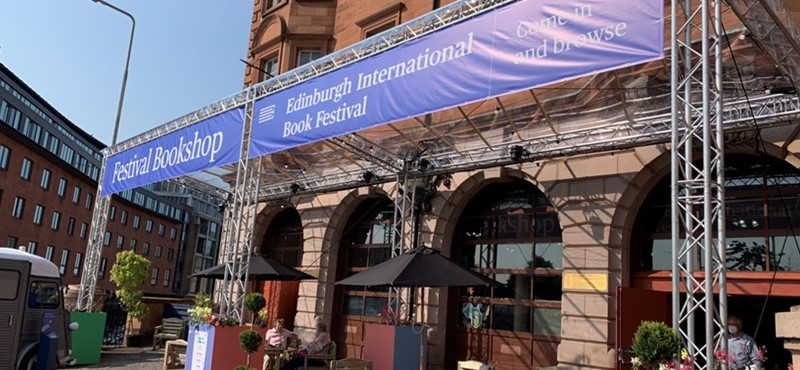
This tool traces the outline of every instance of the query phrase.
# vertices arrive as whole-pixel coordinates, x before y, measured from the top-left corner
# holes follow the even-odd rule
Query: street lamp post
[[[117,142],[118,133],[126,88],[131,53],[136,23],[134,17],[129,13],[103,0],[93,0],[93,1],[104,5],[114,10],[127,16],[132,22],[129,45],[128,47],[125,67],[119,99],[111,145],[115,145]]]

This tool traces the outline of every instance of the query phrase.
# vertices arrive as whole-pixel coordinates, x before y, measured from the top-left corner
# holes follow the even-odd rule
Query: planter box
[[[79,330],[75,331],[71,333],[71,345],[74,357],[77,365],[98,364],[100,361],[106,318],[105,312],[84,312],[74,311],[70,313],[70,320],[79,324]]]
[[[396,326],[376,324],[366,324],[364,331],[364,343],[363,358],[373,362],[373,370],[416,369],[425,369],[427,360],[427,333],[424,327]],[[422,361],[422,367],[419,366]]]
[[[220,327],[203,324],[198,325],[190,324],[189,330],[185,369],[190,370],[201,370],[232,369],[239,365],[247,365],[247,355],[241,348],[239,344],[239,334],[244,331],[250,330],[250,326]],[[260,345],[258,350],[251,355],[251,367],[261,370],[264,356],[264,346]],[[264,337],[266,329],[255,327],[253,329],[260,333]]]

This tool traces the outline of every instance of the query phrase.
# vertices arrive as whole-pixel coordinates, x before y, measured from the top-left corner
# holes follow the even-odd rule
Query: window
[[[124,245],[124,236],[120,235],[118,235],[117,238],[116,248],[118,249],[122,249]]]
[[[63,178],[60,178],[57,190],[57,195],[63,199],[65,197],[66,193],[67,184],[67,180]]]
[[[91,210],[93,208],[94,198],[94,194],[92,193],[87,193],[87,195],[85,203],[85,207],[87,210]]]
[[[43,217],[44,210],[44,206],[37,204],[35,208],[33,219],[33,224],[36,225],[41,225]]]
[[[18,238],[13,236],[8,236],[7,239],[7,245],[5,245],[9,248],[14,248],[14,249],[18,248],[18,243],[17,245]]]
[[[31,254],[36,254],[37,252],[38,246],[38,242],[34,241],[30,241],[28,244],[27,248],[27,252]]]
[[[343,263],[347,275],[351,275],[387,260],[391,257],[391,237],[393,228],[394,208],[392,201],[386,198],[363,201],[353,214],[348,222],[348,233],[343,238]],[[355,288],[346,290],[343,300],[342,313],[352,319],[365,321],[367,317],[378,316],[385,303],[388,296],[388,288]],[[294,214],[288,214],[292,217],[285,217],[284,222],[287,226],[294,224]]]
[[[75,204],[78,204],[80,200],[80,195],[81,191],[80,187],[76,186],[75,186],[73,190],[72,202]]]
[[[33,281],[30,285],[28,300],[27,304],[28,308],[43,309],[51,309],[60,307],[60,296],[58,284],[53,282]]]
[[[10,154],[11,154],[10,150],[7,146],[1,145],[0,146],[0,170],[7,170],[10,158]]]
[[[262,81],[269,79],[278,75],[278,70],[279,64],[278,57],[276,56],[262,61],[261,67],[262,73]]]
[[[160,236],[164,236],[165,230],[165,226],[163,224],[159,224],[158,227],[158,235]]]
[[[61,259],[59,267],[59,271],[62,276],[65,274],[66,269],[68,262],[69,254],[69,250],[63,250],[62,252]]]
[[[161,245],[157,245],[155,251],[155,256],[156,258],[160,258],[162,255],[162,247]]]
[[[296,267],[302,265],[302,247],[303,243],[302,226],[302,222],[299,214],[295,209],[289,208],[279,213],[271,223],[268,228],[263,242],[261,248],[268,256],[288,266]]]
[[[143,245],[142,254],[146,256],[149,255],[149,251],[150,243],[148,242],[144,242]]]
[[[72,217],[70,217],[68,223],[67,233],[70,237],[71,236],[74,234],[74,229],[76,221],[76,219]]]
[[[163,285],[164,287],[168,287],[169,285],[170,275],[170,271],[169,269],[165,269],[164,271],[163,280]]]
[[[456,225],[454,259],[464,267],[493,279],[501,284],[491,288],[459,289],[453,315],[483,307],[484,320],[459,320],[457,330],[460,334],[469,335],[477,331],[482,335],[490,335],[493,330],[532,334],[534,342],[560,336],[561,329],[562,263],[563,249],[560,226],[555,209],[538,189],[523,180],[489,185],[475,195],[459,217]]]
[[[103,246],[109,246],[111,240],[112,234],[110,231],[106,231],[104,235],[103,244]]]
[[[273,9],[284,0],[264,0],[262,4],[262,13],[266,13],[272,10]]]
[[[30,180],[31,169],[32,167],[32,162],[31,160],[27,158],[23,158],[23,160],[20,173],[20,177],[25,180]]]
[[[0,300],[16,300],[18,297],[20,274],[18,271],[6,270],[0,270],[0,281],[4,281],[4,284],[0,284]]]
[[[312,50],[299,50],[297,57],[297,67],[304,65],[318,59],[322,56],[322,52],[320,50],[316,50],[310,49]]]
[[[174,257],[174,248],[170,248],[169,250],[168,248],[168,252],[167,259],[168,261],[172,261]]]
[[[47,169],[43,169],[42,172],[40,184],[40,187],[45,190],[48,190],[50,185],[51,171]]]
[[[79,276],[80,274],[81,263],[82,257],[82,253],[80,252],[76,252],[74,263],[73,274],[75,276]]]
[[[135,252],[136,250],[137,244],[137,240],[133,238],[131,238],[129,243],[130,249],[130,250]]]
[[[108,215],[109,220],[114,220],[116,215],[116,206],[111,205],[109,212],[109,217]]]
[[[133,221],[133,225],[132,225],[134,229],[139,229],[140,225],[140,220],[141,222],[140,216],[136,215],[135,214]]]
[[[150,284],[152,285],[156,285],[157,283],[159,273],[159,269],[158,267],[154,267],[151,272],[151,277]]]
[[[51,229],[56,231],[59,230],[61,213],[57,211],[54,211],[53,213],[51,225]]]
[[[48,260],[52,262],[54,257],[54,253],[55,247],[51,245],[49,245],[46,247],[45,258]]]
[[[177,231],[175,228],[171,228],[170,233],[170,238],[171,240],[175,240],[176,239]]]
[[[107,265],[107,258],[103,257],[101,260],[100,266],[98,270],[98,278],[100,279],[104,279],[105,277]]]
[[[126,225],[127,224],[128,216],[128,212],[123,210],[121,213],[120,222],[122,225]]]
[[[86,239],[87,234],[88,230],[88,224],[86,223],[82,223],[81,226],[80,233],[79,237],[81,238],[79,239]]]
[[[12,216],[18,219],[22,219],[24,214],[25,198],[20,197],[16,197],[15,200],[12,210]]]
[[[152,232],[153,228],[153,221],[148,219],[146,222],[146,226],[145,228],[147,232]]]

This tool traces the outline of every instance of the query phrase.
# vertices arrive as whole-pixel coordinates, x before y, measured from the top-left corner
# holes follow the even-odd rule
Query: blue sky
[[[113,4],[131,13],[137,21],[126,94],[118,142],[233,94],[243,89],[244,65],[239,59],[246,57],[253,2],[248,0],[108,0]],[[110,145],[130,32],[130,21],[124,15],[91,0],[1,0],[0,5],[0,61],[74,123],[106,144]]]

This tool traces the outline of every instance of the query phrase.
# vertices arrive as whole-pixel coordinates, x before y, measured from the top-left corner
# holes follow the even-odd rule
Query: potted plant
[[[259,336],[258,343],[263,339],[263,333],[257,332],[261,328],[253,329],[253,324],[241,325],[238,320],[221,313],[214,313],[210,299],[204,295],[199,295],[195,300],[195,306],[189,309],[189,329],[187,355],[187,364],[190,363],[197,368],[208,369],[233,369],[239,364],[247,362],[249,366],[260,368],[263,360],[263,347],[257,345],[248,352],[244,344],[250,344],[256,341],[253,334],[242,334],[251,330]],[[263,303],[263,295],[262,299],[252,298],[245,300],[245,306],[252,311]],[[236,350],[237,344],[247,352]],[[243,335],[247,338],[245,343],[242,339]],[[245,370],[249,367],[241,367]],[[256,356],[252,357],[253,352]]]
[[[681,344],[680,339],[676,331],[662,322],[648,321],[643,321],[635,332],[632,348],[634,355],[632,361],[634,370],[639,369],[649,369],[653,370],[674,368],[674,361],[681,352]]]
[[[244,301],[244,305],[251,313],[251,328],[253,325],[257,325],[260,327],[265,327],[266,324],[261,317],[263,317],[262,310],[266,305],[266,301],[264,297],[261,293],[248,293]]]
[[[140,320],[146,318],[149,312],[148,306],[142,301],[143,293],[140,288],[147,278],[147,273],[150,263],[146,258],[131,251],[123,251],[116,254],[116,261],[111,269],[110,280],[116,284],[119,289],[116,292],[124,309],[128,314],[126,329],[126,335],[129,345],[133,344],[129,341],[132,336],[131,328],[133,323],[134,318]]]
[[[257,351],[261,344],[263,339],[261,335],[257,332],[253,330],[248,330],[240,333],[239,338],[240,347],[244,350],[247,355],[247,364],[246,368],[251,369],[251,357],[252,353]]]
[[[77,302],[80,288],[79,285],[70,285],[64,297],[65,307],[69,312],[69,321],[78,323],[80,330],[70,332],[72,356],[75,360],[75,365],[91,365],[98,364],[100,361],[107,321],[107,315],[103,309],[105,299],[103,293],[96,293],[94,298],[92,307],[85,307],[81,310],[77,310]]]

